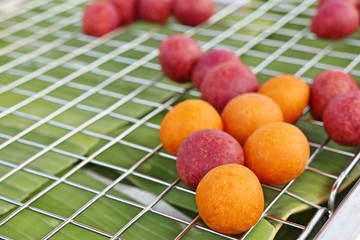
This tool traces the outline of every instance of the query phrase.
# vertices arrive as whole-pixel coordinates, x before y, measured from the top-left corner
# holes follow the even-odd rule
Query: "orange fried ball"
[[[245,156],[245,165],[254,172],[262,183],[269,184],[281,184],[289,182],[302,174],[305,169],[310,153],[310,148],[308,140],[301,130],[295,126],[291,124],[283,122],[279,122],[275,123],[270,123],[263,126],[256,130],[247,140],[243,148]]]
[[[199,130],[204,129],[215,129],[222,130],[223,127],[220,115],[218,113],[211,105],[203,100],[195,99],[190,99],[179,103],[165,115],[160,125],[160,139],[165,149],[170,153],[176,155],[179,148],[184,140],[192,133]]]
[[[232,99],[226,106],[223,111],[221,116],[223,121],[224,127],[224,131],[231,135],[243,146],[246,140],[256,129],[265,124],[272,122],[279,122],[283,121],[283,116],[281,111],[279,107],[273,100],[266,96],[256,93],[247,93],[238,96]]]
[[[305,81],[294,76],[289,74],[285,74],[277,77],[272,78],[267,81],[259,88],[258,92],[267,96],[274,100],[279,106],[283,113],[284,121],[290,123],[294,123],[302,114],[305,108],[308,104],[310,95],[310,88]]]
[[[196,191],[196,203],[199,214],[203,221],[213,230],[226,234],[239,234],[251,228],[260,218],[264,209],[264,195],[259,181],[255,174],[247,168],[238,164],[225,164],[217,167],[208,172],[200,182]]]

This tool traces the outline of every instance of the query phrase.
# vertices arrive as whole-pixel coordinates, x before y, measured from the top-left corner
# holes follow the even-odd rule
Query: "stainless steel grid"
[[[175,239],[186,238],[186,233],[194,228],[228,239],[244,239],[251,233],[252,229],[240,236],[228,236],[214,232],[201,224],[199,216],[186,220],[158,210],[155,207],[173,188],[191,195],[195,193],[179,185],[179,179],[168,182],[136,171],[141,165],[155,155],[160,155],[172,161],[174,157],[163,151],[161,144],[151,148],[125,139],[142,125],[157,131],[159,124],[151,120],[167,110],[180,99],[186,95],[199,98],[199,94],[192,86],[171,84],[163,80],[157,60],[158,52],[157,47],[148,45],[148,41],[160,42],[169,34],[158,27],[144,29],[136,27],[112,33],[103,38],[94,39],[79,33],[81,12],[86,0],[71,1],[57,0],[46,2],[35,0],[22,3],[21,9],[0,16],[0,39],[10,44],[0,49],[1,56],[5,59],[0,67],[0,74],[7,74],[15,78],[12,82],[0,85],[0,94],[15,93],[25,98],[11,106],[0,106],[0,119],[9,116],[15,116],[35,122],[14,135],[0,134],[1,139],[0,150],[5,149],[14,143],[19,143],[37,148],[38,152],[18,165],[0,158],[0,164],[12,169],[0,177],[1,183],[22,171],[51,180],[50,184],[24,202],[20,202],[0,195],[0,200],[13,204],[18,207],[0,220],[0,227],[6,224],[24,210],[30,210],[61,221],[59,225],[47,233],[42,239],[50,239],[69,224],[77,226],[111,239],[117,239],[146,213],[151,212],[181,223],[186,226]],[[251,2],[238,0],[228,5],[218,5],[219,9],[207,25],[195,28],[191,28],[171,22],[165,27],[170,33],[183,32],[189,36],[197,36],[206,40],[199,41],[204,51],[217,47],[227,47],[243,58],[256,59],[249,64],[262,80],[282,73],[274,64],[278,63],[295,70],[291,73],[306,79],[310,84],[314,69],[319,70],[334,68],[343,69],[356,77],[360,77],[360,40],[354,37],[344,41],[349,48],[353,47],[356,51],[344,51],[337,48],[338,44],[326,42],[320,47],[308,43],[316,38],[308,30],[308,19],[314,12],[314,0],[290,0],[252,1],[248,7],[239,12],[242,6]],[[360,158],[359,150],[342,149],[332,145],[328,138],[321,142],[310,142],[313,151],[308,164],[315,160],[321,152],[327,151],[346,156],[352,159],[343,172],[336,175],[308,165],[307,170],[336,180],[331,192],[328,208],[316,204],[293,193],[289,189],[294,181],[281,187],[262,185],[277,192],[276,196],[267,206],[262,217],[302,231],[298,239],[307,239],[321,219],[326,219],[333,211],[338,190],[345,178],[358,162]],[[111,234],[75,220],[77,216],[97,202],[102,196],[140,209],[139,213],[124,226],[120,226],[117,232]],[[31,205],[60,184],[66,184],[95,195],[68,218]],[[113,195],[108,192],[129,176],[133,175],[164,186],[164,190],[145,206]],[[317,211],[308,223],[303,224],[271,216],[268,212],[280,198],[285,195],[297,199]],[[69,178],[80,169],[86,169],[91,164],[121,172],[119,176],[100,191],[72,181]],[[39,171],[30,167],[32,163],[49,152],[53,152],[80,160],[59,177]],[[114,145],[119,144],[142,151],[147,154],[130,167],[126,168],[103,162],[98,157]],[[60,145],[79,133],[103,140],[105,144],[88,156],[84,156],[63,150]],[[89,130],[88,127],[108,116],[131,124],[131,126],[117,136],[108,135]],[[26,139],[26,135],[43,126],[49,125],[66,130],[65,134],[50,144],[44,144]],[[94,115],[78,126],[72,126],[55,119],[72,108],[80,109]],[[38,100],[61,105],[44,118],[21,110]],[[130,102],[146,106],[153,109],[140,118],[132,117],[125,114],[116,113],[116,109]],[[171,97],[160,103],[143,98],[139,96],[152,86],[172,93]],[[103,109],[83,103],[95,94],[116,99],[115,103]],[[136,85],[135,89],[126,95],[109,88],[120,79]],[[72,99],[57,97],[53,93],[65,86],[82,93]],[[76,80],[86,74],[101,76],[103,80],[95,85],[90,85]],[[132,76],[132,72],[141,68],[152,70],[158,72],[153,76]],[[33,81],[38,84],[46,82],[47,86],[35,92],[22,87]],[[306,110],[299,121],[321,127],[321,122],[314,121],[309,118]],[[309,54],[309,58],[301,59],[285,54],[291,50]],[[121,69],[105,69],[101,66],[110,61],[123,65]],[[48,72],[60,68],[70,73],[61,78],[52,75]],[[338,59],[346,64],[333,65],[323,61],[325,57]],[[135,50],[142,55],[138,58],[125,56],[129,50]],[[45,55],[50,51],[58,51],[62,55],[55,59]],[[86,65],[74,61],[79,56],[91,59]],[[39,66],[36,70],[29,70],[22,66],[30,62]],[[267,20],[274,23],[270,25],[262,25],[256,20]],[[110,51],[104,52],[97,49],[103,46],[109,47]],[[284,41],[272,38],[274,34],[284,37]],[[121,39],[128,32],[131,37],[128,41]],[[289,23],[298,26],[294,29],[288,28]],[[258,49],[259,45],[274,51]],[[240,21],[231,20],[230,16],[241,19]],[[8,237],[0,235],[0,239],[12,239]],[[36,10],[40,8],[44,10],[39,14]],[[217,30],[219,24],[225,29]],[[250,31],[259,32],[255,36]],[[25,37],[18,34],[26,32]]]

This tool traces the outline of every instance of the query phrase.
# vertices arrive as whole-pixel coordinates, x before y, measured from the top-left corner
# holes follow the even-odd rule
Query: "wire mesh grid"
[[[204,225],[197,214],[189,210],[193,205],[194,192],[186,188],[175,175],[175,158],[163,150],[157,135],[161,119],[170,108],[183,99],[201,97],[191,84],[176,84],[163,76],[157,59],[159,43],[170,34],[183,33],[196,39],[204,51],[222,47],[233,51],[248,64],[263,82],[286,71],[309,81],[321,70],[333,68],[349,72],[356,78],[360,78],[360,45],[359,34],[340,42],[319,41],[308,31],[309,19],[315,12],[315,0],[234,1],[227,5],[218,4],[217,12],[207,24],[194,28],[177,24],[173,19],[165,26],[139,22],[130,27],[97,39],[81,34],[81,15],[87,0],[67,1],[63,0],[41,1],[23,1],[17,10],[0,16],[0,87],[0,123],[2,127],[0,147],[0,239],[81,239],[70,235],[75,232],[87,239],[143,239],[144,234],[152,239],[244,239],[261,227],[261,221],[246,233],[238,236],[230,236],[212,231]],[[309,138],[312,153],[305,173],[331,180],[335,187],[326,189],[330,194],[328,207],[303,196],[297,191],[298,179],[281,186],[262,186],[273,195],[267,202],[262,218],[275,225],[281,225],[276,238],[281,239],[282,233],[295,232],[295,238],[306,239],[317,225],[333,211],[337,194],[344,180],[357,168],[360,156],[359,149],[340,146],[328,139],[322,128],[322,123],[312,120],[307,109],[297,124]],[[304,205],[308,213],[304,220],[274,215],[274,210],[281,201],[289,198]],[[341,171],[321,167],[324,160],[341,167]],[[43,227],[36,230],[24,223],[24,218]],[[169,235],[156,235],[157,229],[171,228]],[[153,190],[151,195],[137,189],[133,185]],[[115,211],[119,218],[111,219],[108,215]],[[136,191],[131,196],[123,194]],[[116,208],[127,210],[116,212]]]

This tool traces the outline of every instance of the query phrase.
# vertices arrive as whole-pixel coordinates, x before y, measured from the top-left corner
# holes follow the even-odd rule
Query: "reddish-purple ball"
[[[323,113],[327,105],[332,99],[341,94],[347,92],[358,89],[357,83],[352,77],[352,76],[344,72],[337,70],[325,70],[316,76],[310,88],[310,112],[314,119],[318,120],[322,120]]]
[[[127,25],[132,23],[136,20],[137,16],[137,0],[107,0],[110,1],[113,5],[114,3],[115,7],[118,12],[120,17],[121,25]]]
[[[235,55],[231,52],[227,50],[223,49],[215,49],[206,53],[201,57],[196,65],[193,70],[192,75],[192,81],[195,86],[199,89],[200,89],[202,81],[206,77],[208,73],[217,68],[223,66],[221,65],[225,63],[234,62],[242,65],[242,61]]]
[[[245,65],[241,64],[228,63],[226,64],[222,64],[222,66],[212,71],[206,76],[201,85],[200,91],[204,100],[209,102],[220,114],[224,108],[229,101],[235,97],[242,94],[250,92],[256,92],[259,87],[259,83],[257,77],[250,68]]]
[[[201,49],[197,42],[190,38],[180,34],[176,34],[169,37],[161,43],[159,51],[159,61],[163,71],[165,75],[175,81],[180,82],[187,82],[191,81],[191,74],[194,67],[202,55]]]
[[[147,21],[155,23],[162,23],[160,24],[166,23],[166,22],[171,14],[172,0],[138,0],[138,13],[139,17],[146,21]]]
[[[84,11],[82,22],[82,28],[84,33],[93,36],[100,37],[114,30],[119,27],[121,23],[119,14],[116,9],[114,5],[109,2],[95,2],[87,5]]]
[[[329,103],[324,112],[323,119],[324,127],[330,138],[336,142],[343,145],[352,146],[360,146],[360,91],[358,90],[353,91],[342,94],[335,98]]]
[[[311,31],[321,38],[332,39],[340,39],[349,36],[355,32],[356,32],[359,26],[359,13],[355,5],[349,1],[339,0],[334,0],[330,1],[327,1],[320,6],[316,14],[312,19],[311,26]]]
[[[230,135],[220,130],[209,129],[205,129],[195,132],[185,139],[178,152],[176,164],[177,170],[180,178],[184,183],[187,186],[191,189],[195,190],[199,182],[205,175],[208,172],[212,169],[220,165],[234,163],[244,165],[244,157],[242,148],[238,142]]]
[[[174,0],[173,9],[174,15],[177,20],[178,21],[184,25],[195,26],[205,22],[213,15],[216,9],[216,7],[215,3],[211,0]]]

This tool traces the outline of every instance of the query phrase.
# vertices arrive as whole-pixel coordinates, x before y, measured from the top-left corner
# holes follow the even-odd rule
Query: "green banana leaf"
[[[42,198],[32,204],[32,209],[23,211],[11,220],[0,229],[0,234],[3,234],[13,239],[40,239],[61,223],[61,218],[68,217],[89,200],[97,194],[85,190],[81,191],[79,188],[63,183],[58,186],[48,193]],[[143,206],[122,193],[118,191],[113,190],[108,194],[113,198],[117,198],[126,199],[133,202],[133,207],[107,197],[102,197],[93,205],[77,217],[72,224],[68,225],[56,234],[52,239],[108,239],[106,236],[113,234],[117,231],[119,227],[123,226],[140,212]],[[145,215],[121,236],[127,239],[167,239],[170,237],[175,237],[184,229],[186,225],[150,212]],[[104,183],[94,178],[83,171],[79,171],[67,181],[97,191],[107,186]],[[196,230],[188,231],[187,239],[207,239],[212,238],[217,239],[215,235],[210,232],[203,232]],[[84,226],[91,227],[102,230],[102,235],[96,234],[84,228]],[[52,213],[59,217],[58,219],[45,215],[43,211]]]

